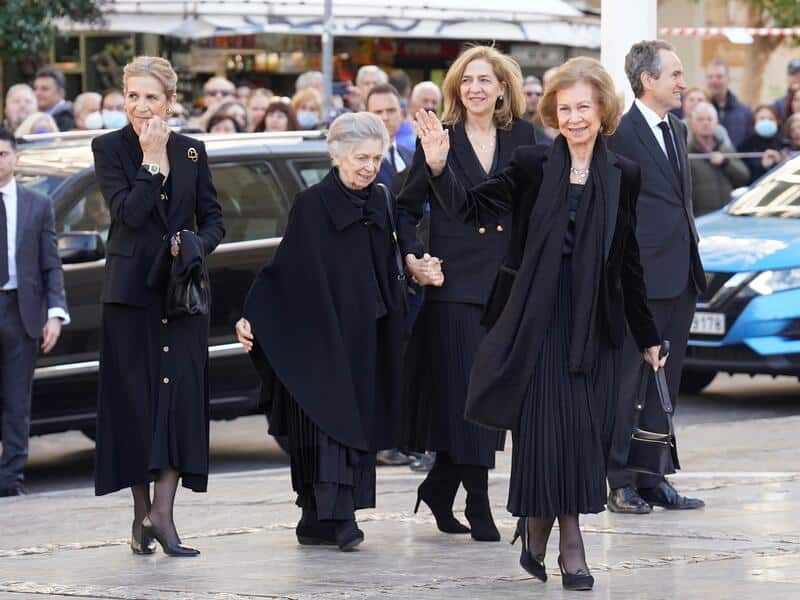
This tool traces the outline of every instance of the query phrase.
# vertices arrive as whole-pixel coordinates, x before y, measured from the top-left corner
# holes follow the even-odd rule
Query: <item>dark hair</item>
[[[778,112],[773,105],[769,104],[760,104],[753,109],[752,114],[752,124],[754,125],[756,121],[756,114],[763,110],[768,110],[775,118],[776,122],[780,124],[781,118]]]
[[[644,40],[632,46],[625,58],[625,71],[635,97],[640,98],[644,93],[644,88],[640,78],[645,71],[657,79],[661,76],[661,63],[659,51],[663,50],[675,52],[673,46],[661,40]]]
[[[211,132],[214,126],[218,124],[227,120],[232,122],[237,133],[241,133],[242,131],[240,124],[237,121],[232,115],[224,114],[215,114],[208,122],[206,126],[206,132]]]
[[[297,120],[295,112],[291,105],[289,103],[278,100],[274,100],[269,103],[263,118],[256,126],[254,130],[256,132],[262,132],[266,131],[266,120],[269,115],[275,112],[282,112],[287,117],[287,127],[288,131],[299,131],[301,128]]]
[[[52,78],[59,90],[64,90],[66,83],[64,74],[59,70],[52,68],[42,68],[36,72],[34,79],[45,78]]]
[[[400,95],[404,97],[410,93],[411,89],[411,80],[409,76],[405,71],[397,70],[389,77],[388,83],[394,86]]]
[[[369,106],[369,100],[373,95],[384,94],[393,94],[400,102],[401,97],[397,89],[391,84],[386,83],[384,84],[378,84],[372,87],[367,96],[365,100],[365,106]]]
[[[797,93],[800,93],[800,88],[791,88],[788,92],[785,99],[784,104],[784,113],[783,118],[788,119],[793,114],[791,106],[794,98]]]
[[[5,141],[9,143],[12,149],[16,152],[17,146],[16,140],[12,133],[9,130],[0,128],[0,141]]]

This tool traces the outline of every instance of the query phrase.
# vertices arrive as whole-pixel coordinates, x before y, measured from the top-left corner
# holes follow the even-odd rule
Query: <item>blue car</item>
[[[699,246],[709,288],[699,299],[693,321],[680,390],[694,394],[707,386],[718,372],[800,376],[800,157],[795,157],[764,176],[724,208],[697,219],[697,227],[701,239]]]

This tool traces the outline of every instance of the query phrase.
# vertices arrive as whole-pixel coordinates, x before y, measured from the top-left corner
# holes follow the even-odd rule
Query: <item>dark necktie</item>
[[[2,193],[0,193],[0,286],[4,285],[8,282],[9,278],[8,251],[7,224],[7,215]]]
[[[391,143],[389,150],[389,160],[395,174],[397,172],[397,168],[395,154],[395,145]]]
[[[679,183],[681,181],[680,170],[676,151],[671,129],[666,121],[662,121],[658,125],[662,131],[666,148],[668,159]]]

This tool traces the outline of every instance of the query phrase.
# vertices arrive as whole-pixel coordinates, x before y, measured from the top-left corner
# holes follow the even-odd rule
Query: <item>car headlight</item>
[[[762,272],[758,275],[749,283],[749,287],[760,295],[768,295],[777,292],[796,288],[800,288],[800,269],[794,269],[770,270]]]

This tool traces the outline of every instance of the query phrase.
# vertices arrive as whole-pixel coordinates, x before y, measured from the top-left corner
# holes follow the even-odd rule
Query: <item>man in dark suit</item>
[[[403,177],[398,177],[411,163],[414,154],[401,145],[397,144],[396,137],[403,119],[399,92],[390,84],[378,84],[371,89],[366,100],[366,110],[381,118],[389,134],[390,144],[375,181],[384,184],[397,194],[402,186]]]
[[[684,358],[697,295],[705,289],[705,278],[698,251],[698,238],[693,219],[691,174],[688,162],[686,125],[668,111],[681,106],[681,95],[686,89],[682,64],[671,45],[658,40],[635,43],[626,57],[625,69],[636,99],[609,140],[610,149],[639,163],[642,175],[637,212],[637,237],[648,297],[648,304],[657,324],[661,338],[671,340],[671,353],[665,368],[671,399],[676,402]],[[608,479],[611,490],[607,507],[614,512],[643,514],[651,511],[653,505],[673,509],[689,509],[704,506],[702,501],[681,496],[664,477],[635,473],[625,468],[634,418],[634,409],[642,370],[641,353],[629,333],[623,351],[621,390],[608,466]],[[653,384],[649,386],[641,426],[652,431],[666,431],[666,419]]]
[[[36,97],[39,111],[49,114],[55,121],[61,131],[69,131],[75,128],[74,106],[65,99],[65,91],[66,81],[62,72],[51,68],[45,68],[39,70],[36,74],[33,87]]]
[[[2,399],[2,457],[0,461],[0,497],[23,495],[23,474],[28,452],[31,393],[37,346],[45,353],[50,352],[58,340],[62,325],[69,322],[65,298],[62,268],[57,249],[52,208],[48,198],[18,185],[15,180],[16,146],[12,134],[0,129],[0,395]]]

